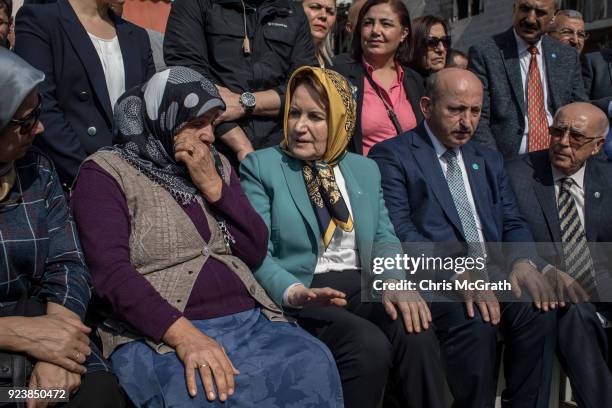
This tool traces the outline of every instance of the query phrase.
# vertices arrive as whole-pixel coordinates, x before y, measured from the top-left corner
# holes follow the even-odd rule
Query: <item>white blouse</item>
[[[125,76],[123,59],[118,37],[116,36],[112,39],[108,40],[98,37],[90,33],[88,33],[91,40],[99,56],[103,69],[111,105],[113,109],[117,100],[125,91]]]

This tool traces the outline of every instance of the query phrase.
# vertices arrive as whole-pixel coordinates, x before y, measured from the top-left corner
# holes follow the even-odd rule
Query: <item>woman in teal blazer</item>
[[[377,275],[370,272],[374,257],[394,257],[401,249],[385,208],[377,165],[369,159],[345,151],[355,126],[355,105],[348,82],[340,75],[330,70],[303,66],[293,74],[288,84],[284,116],[284,140],[280,146],[251,153],[241,165],[241,184],[253,206],[265,221],[270,231],[267,256],[262,266],[254,271],[255,276],[271,297],[288,312],[293,313],[304,328],[324,342],[332,351],[342,378],[345,407],[373,408],[377,406],[387,385],[386,397],[398,399],[404,407],[442,407],[442,373],[437,343],[433,330],[428,330],[431,317],[427,305],[416,292],[379,292],[372,289],[374,281],[403,280],[404,273],[396,268]]]

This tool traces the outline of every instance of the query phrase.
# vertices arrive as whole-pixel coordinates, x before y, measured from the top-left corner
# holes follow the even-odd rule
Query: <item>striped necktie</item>
[[[469,202],[461,168],[459,164],[456,151],[452,149],[448,149],[442,156],[447,163],[446,180],[450,190],[456,210],[457,210],[461,223],[465,239],[468,244],[468,248],[469,256],[485,258],[485,251],[480,239],[474,214],[471,206]]]
[[[596,283],[593,274],[593,265],[584,229],[580,219],[575,201],[571,195],[570,190],[574,181],[572,178],[566,177],[559,181],[559,187],[558,206],[566,272],[575,279],[589,295],[595,289]]]

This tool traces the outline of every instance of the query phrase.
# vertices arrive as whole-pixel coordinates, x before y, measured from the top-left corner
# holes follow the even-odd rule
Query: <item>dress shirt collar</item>
[[[397,75],[397,79],[398,83],[402,83],[403,81],[404,75],[404,71],[400,64],[396,61],[395,62],[395,68]],[[367,73],[372,77],[373,71],[374,71],[374,67],[366,61],[366,59],[362,57],[362,63],[365,68]]]
[[[519,57],[520,57],[526,53],[529,53],[528,49],[532,46],[526,42],[517,34],[516,30],[512,30],[515,37],[517,44],[517,48]],[[542,52],[542,36],[535,45],[538,49],[539,55],[543,55]]]
[[[570,176],[569,176],[580,189],[584,191],[585,164],[576,172]],[[551,164],[553,178],[555,185],[562,179],[568,176],[561,172],[553,166]]]
[[[440,159],[444,154],[449,149],[442,144],[439,140],[433,133],[429,127],[427,121],[424,121],[424,126],[427,133],[432,143],[438,159]],[[460,157],[461,152],[459,148],[452,149],[457,153],[457,157]]]

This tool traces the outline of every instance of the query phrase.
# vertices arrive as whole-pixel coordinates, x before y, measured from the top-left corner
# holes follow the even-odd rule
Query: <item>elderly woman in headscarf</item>
[[[125,402],[117,381],[110,371],[110,366],[87,336],[92,329],[82,324],[90,298],[89,276],[69,208],[53,165],[47,157],[31,146],[34,138],[44,130],[39,118],[41,101],[38,87],[45,76],[9,50],[0,48],[0,87],[2,94],[0,101],[0,247],[0,368],[0,387],[29,387],[35,389],[65,389],[64,397],[72,399],[67,407],[123,407]]]
[[[215,86],[190,68],[174,67],[156,74],[145,85],[126,92],[115,107],[116,146],[102,150],[89,157],[81,169],[71,201],[94,285],[105,319],[101,329],[105,355],[109,355],[121,384],[134,404],[139,407],[190,407],[217,406],[248,407],[259,406],[342,407],[340,381],[330,353],[323,344],[295,325],[287,322],[282,313],[257,282],[249,269],[259,267],[266,255],[267,228],[248,201],[227,159],[214,150],[213,122],[226,108]]]
[[[442,407],[442,383],[443,379],[434,332],[428,328],[432,319],[428,307],[418,293],[406,291],[384,292],[378,302],[362,302],[362,291],[366,300],[378,300],[367,295],[372,287],[372,263],[374,257],[393,257],[402,250],[389,219],[382,195],[379,170],[373,160],[345,151],[355,128],[355,102],[348,82],[338,73],[323,68],[303,67],[294,72],[289,82],[284,113],[284,140],[280,146],[251,153],[241,165],[241,183],[251,202],[270,230],[267,255],[262,265],[254,269],[255,276],[278,305],[297,316],[299,323],[328,346],[335,358],[341,376],[346,407],[373,408],[377,406],[389,379],[387,396],[395,396],[403,407]],[[387,282],[405,278],[401,270],[392,269],[375,279]]]

